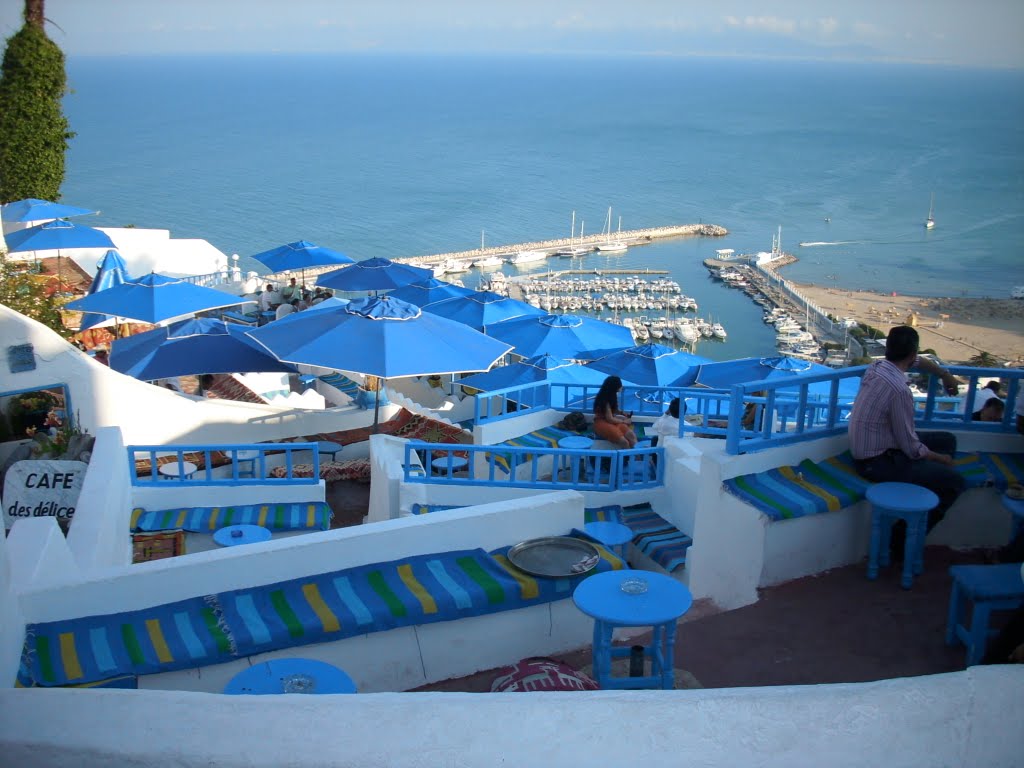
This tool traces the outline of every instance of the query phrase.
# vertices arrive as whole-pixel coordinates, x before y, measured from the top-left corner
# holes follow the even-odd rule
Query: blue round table
[[[343,449],[342,445],[335,442],[327,441],[318,441],[317,444],[321,462],[325,456],[329,454],[332,462],[336,460],[337,453]]]
[[[430,462],[431,470],[436,473],[440,473],[448,475],[468,468],[468,458],[451,455],[446,455],[441,457],[433,458]]]
[[[353,694],[357,692],[354,682],[344,671],[330,664],[316,660],[297,658],[285,658],[259,663],[235,675],[224,688],[224,695],[264,695],[288,693],[329,694]]]
[[[220,546],[227,547],[256,543],[269,540],[272,535],[271,531],[267,528],[255,525],[240,524],[225,527],[217,530],[213,535],[214,542]]]
[[[578,456],[560,455],[558,461],[559,465],[557,474],[560,475],[563,470],[569,469],[572,482],[579,482],[580,478],[579,466],[583,466],[583,480],[590,476],[590,467],[586,459],[581,460]],[[580,435],[572,435],[558,439],[558,448],[577,450],[587,450],[592,448],[594,441],[590,438]]]
[[[904,560],[901,586],[905,589],[911,589],[914,574],[923,573],[923,556],[927,527],[928,513],[938,505],[939,497],[928,489],[914,484],[899,482],[882,482],[870,486],[866,492],[866,498],[872,504],[870,546],[868,564],[868,579],[877,579],[879,566],[888,566],[890,559],[890,540],[892,524],[898,519],[905,520],[907,529],[904,547]]]
[[[603,689],[674,688],[674,643],[677,620],[688,611],[692,604],[692,595],[686,586],[666,575],[645,571],[621,570],[603,572],[584,579],[575,589],[573,599],[578,609],[595,619],[592,651],[594,677]],[[614,657],[629,657],[630,647],[612,647],[612,634],[616,627],[652,626],[651,644],[644,647],[644,656],[651,659],[651,675],[639,677],[611,677],[611,662]],[[641,579],[647,591],[636,593],[623,592],[623,582]]]
[[[612,549],[625,563],[627,555],[627,548],[633,537],[633,532],[629,527],[620,523],[608,521],[585,522],[584,532],[589,536],[608,548]]]

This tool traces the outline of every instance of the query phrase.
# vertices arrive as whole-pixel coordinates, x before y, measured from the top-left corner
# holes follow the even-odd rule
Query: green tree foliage
[[[972,357],[967,361],[967,365],[974,367],[992,368],[1001,366],[999,359],[987,351],[982,351]]]
[[[39,322],[65,338],[72,334],[63,324],[60,309],[63,302],[55,295],[47,295],[46,283],[21,264],[15,264],[8,260],[5,255],[0,254],[0,303],[18,312]]]
[[[74,136],[62,111],[61,100],[66,90],[65,58],[59,47],[48,38],[43,28],[43,0],[26,0],[25,25],[8,40],[0,69],[0,203],[27,198],[37,198],[55,201],[59,199],[65,168],[65,156],[68,140]]]

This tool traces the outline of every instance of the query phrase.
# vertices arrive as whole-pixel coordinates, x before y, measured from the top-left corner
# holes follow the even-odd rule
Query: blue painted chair
[[[923,573],[923,558],[928,512],[936,507],[939,502],[937,495],[928,489],[908,483],[886,482],[872,485],[865,494],[872,505],[871,522],[871,537],[867,577],[872,580],[877,579],[879,566],[888,566],[890,562],[890,542],[892,525],[899,519],[905,520],[907,527],[904,549],[904,559],[901,586],[905,589],[911,589],[914,574]]]
[[[960,565],[951,567],[950,571],[953,581],[948,614],[945,638],[947,645],[954,645],[958,639],[967,647],[966,666],[976,665],[982,661],[988,639],[998,632],[989,629],[991,613],[998,610],[1013,610],[1024,604],[1024,580],[1020,563],[996,565]],[[967,603],[971,603],[970,624],[966,623]]]

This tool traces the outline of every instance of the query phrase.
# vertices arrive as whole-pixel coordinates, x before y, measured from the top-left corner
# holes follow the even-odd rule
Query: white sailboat
[[[935,227],[935,222],[933,214],[934,210],[934,193],[932,193],[930,205],[928,215],[924,225],[926,229],[931,229]]]
[[[624,242],[617,240],[612,240],[611,234],[612,210],[609,206],[606,223],[606,238],[605,242],[596,246],[596,250],[603,252],[610,252],[614,253],[627,251],[628,247]]]
[[[555,255],[566,258],[580,257],[588,253],[591,249],[581,246],[575,245],[575,211],[572,211],[572,217],[570,243],[567,247],[558,250]],[[581,220],[580,237],[581,242],[583,235],[583,223]]]

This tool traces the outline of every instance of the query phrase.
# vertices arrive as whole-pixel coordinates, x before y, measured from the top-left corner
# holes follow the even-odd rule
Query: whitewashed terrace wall
[[[29,389],[65,383],[71,393],[72,407],[82,426],[94,434],[100,426],[120,425],[126,444],[158,444],[176,442],[253,442],[368,426],[373,420],[373,412],[351,407],[326,410],[298,410],[274,406],[190,397],[148,384],[114,371],[73,347],[44,326],[0,304],[0,335],[8,345],[31,343],[35,349],[36,370],[17,373],[5,372],[0,379],[0,391]]]
[[[1024,667],[973,667],[963,672],[859,684],[699,690],[484,694],[441,693],[231,697],[183,692],[103,690],[0,690],[0,746],[9,764],[43,768],[129,766],[164,768],[201,764],[226,768],[276,768],[283,765],[404,768],[520,766],[687,765],[715,768],[756,765],[760,768],[858,768],[883,765],[898,768],[1019,768],[1024,739],[1014,724],[1024,721]]]
[[[538,503],[523,502],[512,515],[499,504],[488,510],[460,510],[444,516],[422,516],[308,534],[251,545],[197,553],[193,555],[82,573],[76,568],[69,548],[54,521],[42,517],[17,522],[9,540],[13,572],[21,576],[11,587],[21,594],[21,610],[29,623],[122,612],[199,596],[436,552],[480,548],[490,550],[528,538],[559,535],[582,523],[582,497],[572,492],[560,492]],[[410,627],[302,648],[301,654],[336,664],[347,670],[362,690],[400,690],[497,666],[531,655],[557,653],[586,645],[593,624],[566,599],[555,603],[457,621]],[[237,672],[255,661],[276,656],[295,656],[295,648],[192,670],[144,676],[139,685],[149,687],[218,691]],[[3,679],[14,680],[17,659],[6,658],[11,667],[0,670]]]

